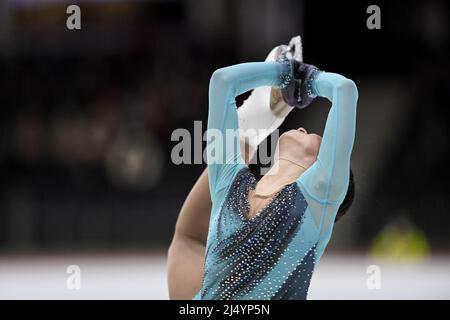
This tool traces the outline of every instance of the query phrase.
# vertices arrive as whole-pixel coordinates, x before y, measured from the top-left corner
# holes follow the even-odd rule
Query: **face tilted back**
[[[302,127],[298,130],[290,130],[282,134],[279,139],[277,146],[276,154],[277,154],[281,157],[290,159],[307,167],[311,166],[316,160],[320,148],[321,138],[318,134],[308,134]]]

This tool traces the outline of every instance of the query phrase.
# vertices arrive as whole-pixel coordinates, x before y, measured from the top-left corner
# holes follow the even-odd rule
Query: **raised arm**
[[[205,169],[191,190],[184,203],[179,213],[173,238],[168,251],[167,266],[168,264],[168,281],[169,297],[172,299],[192,299],[196,293],[200,290],[202,283],[203,268],[211,209],[211,201],[208,180],[207,168]],[[248,146],[244,149],[246,161],[250,158],[247,152]]]
[[[235,97],[240,94],[260,86],[279,86],[290,80],[291,71],[289,63],[273,62],[254,62],[234,65],[216,70],[211,77],[209,89],[209,104],[208,127],[207,137],[208,141],[207,151],[208,157],[208,175],[211,195],[213,200],[216,193],[229,185],[239,165],[245,163],[241,155],[240,146],[238,118]]]
[[[170,299],[191,299],[201,287],[205,248],[211,209],[211,201],[213,194],[207,186],[213,182],[204,171],[191,191],[182,208],[177,221],[175,233],[168,254],[168,282]],[[289,66],[280,63],[272,62],[270,63],[247,63],[217,70],[212,76],[210,86],[210,105],[208,127],[223,132],[227,129],[237,129],[238,125],[235,101],[235,97],[241,93],[262,85],[281,84],[282,80],[278,77],[286,75],[282,72],[290,72]],[[229,176],[236,166],[232,161],[225,164],[211,164],[207,167],[209,172],[228,172]],[[239,138],[237,134],[235,143],[238,153],[229,155],[236,158],[240,158]],[[249,161],[247,153],[244,158]],[[206,195],[211,192],[211,198]],[[220,181],[227,181],[223,177]],[[247,146],[244,150],[248,150]]]
[[[358,94],[357,87],[353,81],[338,74],[325,72],[319,72],[313,83],[313,90],[319,96],[329,99],[332,104],[327,120],[317,160],[300,178],[299,182],[310,196],[323,204],[335,204],[339,205],[345,196],[349,181],[350,158],[355,136],[356,117],[356,113]]]

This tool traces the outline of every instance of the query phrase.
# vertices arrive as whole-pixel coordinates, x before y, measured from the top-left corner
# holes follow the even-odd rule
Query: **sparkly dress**
[[[332,103],[328,116],[317,160],[293,183],[285,186],[275,194],[269,203],[252,218],[247,218],[249,210],[248,192],[255,188],[257,182],[242,158],[239,145],[238,120],[235,97],[258,86],[283,86],[290,81],[291,74],[290,65],[279,62],[256,62],[240,64],[216,70],[211,78],[209,90],[209,107],[207,141],[208,170],[212,207],[206,250],[202,288],[193,299],[306,299],[313,271],[323,253],[331,235],[336,213],[346,194],[349,178],[350,157],[355,134],[356,106],[358,94],[354,82],[340,75],[326,72],[318,72],[311,80],[312,94],[329,99]]]

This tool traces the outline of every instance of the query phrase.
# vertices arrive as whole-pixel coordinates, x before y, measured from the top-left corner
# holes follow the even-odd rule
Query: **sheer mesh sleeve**
[[[286,82],[289,78],[291,74],[290,64],[279,62],[250,62],[231,66],[219,69],[214,72],[211,78],[209,88],[209,106],[207,140],[207,155],[209,182],[211,195],[213,201],[217,192],[230,185],[233,178],[239,167],[245,163],[241,155],[240,147],[238,118],[235,97],[242,93],[261,86],[279,86]]]
[[[310,196],[322,204],[334,204],[339,205],[344,198],[348,187],[349,180],[350,158],[355,136],[356,118],[356,111],[358,94],[356,85],[353,81],[338,74],[325,72],[320,72],[313,81],[312,86],[314,92],[319,96],[324,97],[330,100],[332,105],[328,115],[317,160],[299,179],[299,182]]]

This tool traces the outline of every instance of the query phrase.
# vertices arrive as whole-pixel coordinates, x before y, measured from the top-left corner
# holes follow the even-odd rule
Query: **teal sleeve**
[[[349,180],[350,158],[355,136],[356,118],[356,113],[358,94],[357,87],[353,81],[338,74],[325,72],[320,72],[315,79],[312,84],[314,92],[319,96],[326,98],[331,101],[332,105],[328,115],[317,159],[313,165],[300,177],[298,182],[303,186],[303,190],[320,203],[326,205],[326,204],[339,205],[344,198],[348,187]]]
[[[241,166],[246,164],[242,158],[240,146],[238,118],[235,97],[245,92],[260,86],[279,86],[291,73],[289,64],[278,62],[250,62],[231,66],[219,69],[214,72],[211,78],[209,88],[209,106],[206,155],[208,164],[208,171],[210,191],[212,200],[214,201],[217,193],[230,185],[235,175]]]

